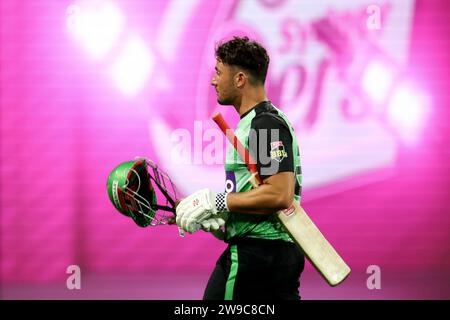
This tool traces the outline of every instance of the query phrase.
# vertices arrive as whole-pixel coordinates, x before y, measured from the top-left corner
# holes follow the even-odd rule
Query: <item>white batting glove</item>
[[[207,188],[198,191],[183,199],[176,208],[176,224],[183,230],[192,233],[198,230],[202,222],[213,216],[214,217],[219,212],[229,211],[226,205],[226,193],[220,193],[218,194]],[[216,224],[210,221],[209,226],[206,222],[206,228],[211,228],[211,224],[216,228]]]
[[[218,213],[217,216],[208,218],[200,222],[194,221],[190,223],[186,226],[186,229],[191,233],[193,233],[201,229],[202,230],[206,232],[214,232],[220,230],[225,224],[229,214],[228,212],[224,212],[222,213]],[[183,231],[185,231],[180,227],[178,228]]]
[[[228,218],[229,213],[227,212],[221,212],[223,213],[218,213],[216,217],[211,217],[201,222],[200,221],[201,229],[208,232],[212,231],[216,231],[218,230],[225,225],[226,221]]]

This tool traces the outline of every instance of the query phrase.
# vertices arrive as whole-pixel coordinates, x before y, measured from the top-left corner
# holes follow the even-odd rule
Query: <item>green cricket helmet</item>
[[[139,160],[123,162],[113,169],[109,175],[107,181],[107,190],[109,198],[117,210],[124,215],[132,218],[139,227],[146,227],[151,224],[155,217],[157,208],[157,203],[156,194],[151,182],[149,173],[147,169],[147,164],[145,160],[139,158]]]

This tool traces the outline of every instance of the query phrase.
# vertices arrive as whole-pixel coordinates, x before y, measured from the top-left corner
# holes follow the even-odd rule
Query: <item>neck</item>
[[[261,102],[266,101],[268,100],[266,95],[265,92],[264,88],[254,88],[256,89],[249,90],[243,94],[241,98],[234,106],[239,115],[240,116],[252,109],[254,107]]]

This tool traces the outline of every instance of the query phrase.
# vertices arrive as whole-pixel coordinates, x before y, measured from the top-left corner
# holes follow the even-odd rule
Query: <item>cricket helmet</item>
[[[150,180],[150,175],[147,168],[147,164],[145,160],[142,159],[133,161],[127,161],[120,164],[112,170],[107,179],[107,190],[109,198],[112,203],[117,210],[124,215],[132,218],[137,225],[141,227],[147,227],[155,217],[157,200],[155,191]]]

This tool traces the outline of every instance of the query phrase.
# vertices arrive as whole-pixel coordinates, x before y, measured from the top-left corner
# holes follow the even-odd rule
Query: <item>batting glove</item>
[[[188,196],[180,202],[176,209],[176,223],[181,229],[191,233],[197,231],[202,222],[211,217],[215,217],[220,212],[225,212],[229,210],[226,204],[227,193],[216,193],[207,188],[198,191]],[[206,228],[217,227],[214,222],[210,221],[210,225],[206,224]]]
[[[220,212],[222,213],[218,213],[215,217],[211,217],[207,219],[200,222],[201,229],[208,232],[212,231],[216,231],[218,230],[225,225],[226,221],[228,218],[229,213],[227,212]]]

